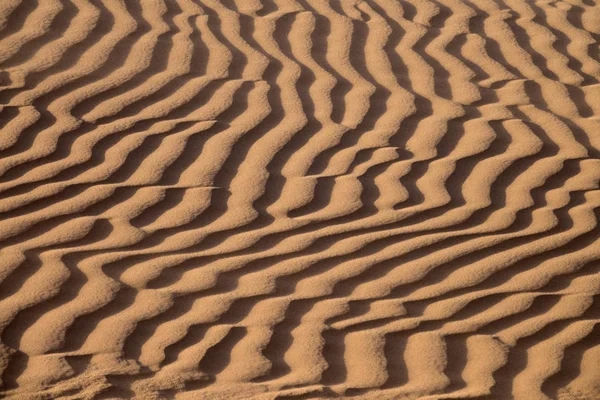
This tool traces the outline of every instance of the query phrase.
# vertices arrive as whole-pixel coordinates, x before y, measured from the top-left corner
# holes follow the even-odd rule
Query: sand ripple
[[[140,0],[2,0],[0,10],[0,395],[10,399],[307,399],[335,397],[369,399],[461,399],[590,400],[600,398],[600,189],[600,4],[595,0]]]

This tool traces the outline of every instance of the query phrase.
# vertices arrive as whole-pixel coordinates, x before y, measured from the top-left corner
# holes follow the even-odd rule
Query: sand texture
[[[337,398],[367,400],[600,400],[600,0],[0,0],[0,398],[15,400],[62,399],[292,400]]]

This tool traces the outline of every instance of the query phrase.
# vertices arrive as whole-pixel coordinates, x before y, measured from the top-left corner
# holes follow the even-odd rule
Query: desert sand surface
[[[355,399],[600,400],[600,1],[587,0],[1,0],[0,13],[0,397],[8,399],[134,399],[229,400]]]

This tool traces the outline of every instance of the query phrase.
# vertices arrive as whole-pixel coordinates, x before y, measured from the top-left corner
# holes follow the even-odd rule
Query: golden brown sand
[[[9,399],[386,399],[599,400],[600,392],[600,1],[590,0],[0,0],[0,396]]]

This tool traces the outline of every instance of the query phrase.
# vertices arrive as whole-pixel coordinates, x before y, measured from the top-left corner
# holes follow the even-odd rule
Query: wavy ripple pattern
[[[593,400],[600,398],[600,187],[600,3],[594,0],[3,0],[0,4],[0,394],[7,399],[312,399],[316,398]]]

